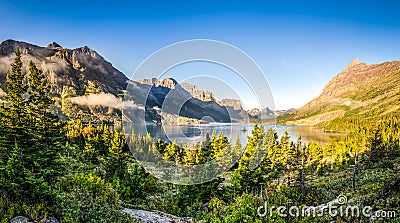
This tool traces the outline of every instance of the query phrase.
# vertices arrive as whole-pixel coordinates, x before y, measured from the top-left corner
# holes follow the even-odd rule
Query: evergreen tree
[[[64,125],[60,120],[58,116],[52,112],[54,102],[50,95],[50,87],[45,76],[42,71],[38,69],[32,61],[30,61],[29,68],[29,87],[28,91],[29,95],[28,99],[30,116],[32,119],[33,126],[32,127],[35,140],[37,140],[35,144],[31,146],[29,153],[35,155],[33,162],[37,163],[36,169],[46,180],[51,181],[55,177],[61,173],[61,164],[58,158],[58,154],[60,154],[65,143],[65,139],[63,129]]]
[[[320,162],[322,160],[323,156],[323,152],[322,147],[318,144],[312,141],[308,143],[308,150],[309,154],[307,162],[307,167],[309,167],[317,174],[321,167]]]
[[[23,197],[29,194],[29,185],[26,184],[26,169],[29,169],[31,164],[26,156],[28,155],[25,150],[32,146],[32,139],[31,135],[32,131],[31,121],[29,119],[29,114],[28,103],[26,98],[28,86],[24,82],[25,76],[22,72],[21,52],[17,49],[14,61],[11,65],[11,69],[7,76],[6,84],[7,90],[7,94],[5,98],[7,100],[7,104],[1,107],[2,125],[0,135],[0,139],[1,157],[3,165],[6,164],[5,169],[0,173],[3,180],[9,178],[12,182],[1,182],[0,188],[6,189],[9,183],[13,184],[15,188],[18,188],[18,191],[13,190],[5,192],[12,198]],[[21,165],[20,171],[15,171],[7,168],[13,168],[9,163],[17,160],[18,158]],[[6,173],[13,173],[14,179],[10,178],[3,175]],[[19,153],[19,157],[15,155],[17,149]]]
[[[233,174],[233,180],[234,184],[238,189],[243,191],[250,192],[259,191],[264,181],[262,170],[260,166],[256,167],[249,165],[253,164],[251,159],[264,159],[258,156],[257,151],[264,140],[263,139],[265,135],[264,127],[262,126],[255,125],[252,132],[252,136],[248,137],[248,142],[245,148],[245,151],[239,161],[238,169],[235,170]]]
[[[11,65],[11,71],[7,75],[6,86],[7,90],[7,94],[5,98],[8,104],[3,104],[1,108],[2,126],[0,137],[0,146],[2,149],[2,154],[7,154],[14,148],[16,141],[21,146],[25,146],[30,138],[26,127],[29,122],[28,119],[28,101],[23,97],[26,97],[28,87],[24,82],[25,76],[22,72],[22,67],[21,54],[19,50],[16,51],[16,56],[13,63]]]
[[[205,163],[212,159],[211,158],[213,157],[211,156],[212,152],[212,148],[211,143],[213,139],[215,136],[215,132],[214,130],[212,134],[213,136],[211,139],[209,133],[206,133],[205,139],[203,141],[201,147],[198,152],[198,154],[196,158],[196,163],[199,164]]]
[[[223,166],[226,166],[232,162],[231,158],[231,154],[229,154],[231,147],[228,140],[225,136],[222,135],[222,131],[212,140],[211,144],[212,150],[211,155],[213,160],[217,160],[218,163]]]
[[[308,148],[307,146],[302,144],[301,137],[300,135],[298,138],[298,140],[296,146],[297,154],[296,161],[298,172],[296,183],[300,189],[300,190],[303,194],[305,193],[306,181],[306,170],[307,162],[309,155]]]
[[[126,145],[125,140],[123,133],[118,132],[114,132],[110,147],[109,147],[107,156],[108,160],[107,176],[111,177],[115,175],[119,177],[123,177],[120,175],[125,172],[126,167],[124,164],[123,158],[124,158],[123,150],[125,146]]]
[[[183,149],[178,146],[176,139],[171,143],[172,144],[167,145],[166,149],[164,152],[164,158],[168,160],[174,161],[177,164],[182,164],[183,158],[184,157],[183,153]]]
[[[296,164],[298,154],[294,144],[293,143],[290,139],[290,136],[286,130],[284,134],[281,138],[280,141],[280,148],[282,156],[281,159],[282,166],[284,169],[286,177],[286,182],[289,186],[290,185],[293,173],[292,173],[295,168],[296,168],[297,164],[297,162]]]
[[[267,134],[267,138],[269,146],[268,153],[268,159],[270,162],[270,166],[269,164],[270,169],[280,169],[279,166],[281,162],[280,159],[281,155],[282,157],[281,151],[279,147],[279,145],[277,141],[278,137],[274,130],[270,129],[269,129]]]
[[[20,186],[23,182],[23,171],[21,157],[21,153],[20,149],[16,143],[14,147],[12,150],[9,154],[8,159],[6,159],[5,164],[0,166],[0,171],[2,174],[0,178],[0,184],[2,185],[2,189],[7,191],[10,192],[15,195],[19,193],[20,191]]]
[[[2,179],[7,179],[12,180],[7,182],[1,181],[1,188],[6,189],[11,185],[19,191],[13,189],[6,191],[7,197],[23,199],[28,202],[40,202],[52,195],[50,183],[59,174],[60,166],[57,161],[61,146],[59,146],[62,126],[57,117],[52,115],[50,111],[50,107],[53,102],[49,95],[49,88],[42,72],[31,62],[29,65],[29,73],[28,84],[25,84],[25,76],[22,72],[22,68],[21,53],[17,49],[15,61],[11,66],[11,71],[7,76],[7,80],[6,84],[8,93],[6,97],[7,104],[2,106],[1,110],[2,120],[4,122],[1,126],[0,139],[1,157],[3,165],[18,162],[17,171],[8,169],[13,167],[10,165],[5,165],[5,169],[0,174]],[[13,173],[12,178],[8,175],[3,173]],[[15,156],[18,151],[19,155]]]

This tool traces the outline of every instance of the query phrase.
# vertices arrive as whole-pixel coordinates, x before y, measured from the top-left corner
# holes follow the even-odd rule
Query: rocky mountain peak
[[[203,101],[216,101],[215,97],[214,97],[213,93],[207,90],[203,90],[199,88],[198,87],[198,86],[188,83],[183,83],[180,85],[194,97]]]
[[[87,46],[73,50],[63,48],[55,42],[50,43],[47,47],[42,47],[21,41],[7,40],[0,44],[0,86],[5,83],[5,77],[15,54],[16,48],[23,52],[22,61],[26,67],[31,59],[45,74],[52,86],[52,90],[55,95],[60,95],[66,92],[69,87],[68,94],[75,95],[83,95],[89,80],[99,86],[101,92],[119,94],[121,90],[125,89],[127,79],[124,75],[98,54]],[[82,53],[82,51],[91,53]]]
[[[171,78],[166,78],[162,80],[158,80],[157,78],[151,78],[147,79],[142,79],[135,81],[142,84],[144,84],[151,85],[157,87],[161,86],[164,87],[172,89],[175,89],[179,84],[175,79]]]
[[[99,56],[97,52],[96,51],[92,49],[87,46],[84,46],[73,50],[73,54],[80,54],[89,56],[93,58],[97,57],[98,56]]]
[[[361,69],[363,69],[368,66],[368,65],[362,62],[360,62],[359,58],[356,58],[352,60],[345,68],[342,72],[357,71]]]
[[[250,115],[254,117],[254,116],[258,116],[261,112],[262,111],[258,108],[254,108],[252,109],[247,111],[249,114]]]
[[[105,60],[102,56],[87,46],[75,49],[64,48],[55,42],[43,47],[21,41],[7,40],[0,43],[0,89],[0,98],[5,95],[5,90],[6,76],[10,69],[10,65],[13,61],[16,49],[19,49],[22,53],[23,71],[26,72],[29,61],[33,61],[39,69],[41,69],[51,87],[51,93],[55,100],[62,102],[57,106],[57,110],[65,116],[72,119],[77,118],[86,121],[91,121],[95,120],[99,121],[116,122],[120,120],[118,106],[113,105],[117,95],[123,92],[126,88],[128,79],[109,62]],[[91,99],[85,98],[88,95],[93,95]]]
[[[55,42],[50,43],[47,47],[49,49],[62,49],[62,46]]]
[[[20,41],[13,40],[9,39],[10,40],[3,41],[0,45],[0,56],[13,55],[18,48],[22,53],[24,55],[30,55],[38,58],[39,57],[47,57],[53,55],[57,50],[47,48]],[[10,65],[8,64],[6,63],[6,65]]]
[[[1,44],[3,46],[11,45],[17,42],[19,42],[11,39],[6,39],[8,40],[4,40]]]
[[[84,46],[80,48],[81,52],[85,53],[93,51],[87,46]]]
[[[353,61],[348,65],[356,65],[360,63],[360,62],[359,58],[357,58],[353,59]]]
[[[171,78],[166,78],[162,80],[157,80],[155,84],[155,86],[161,86],[166,87],[171,89],[175,89],[179,84],[178,83],[175,79]]]
[[[17,48],[19,48],[21,50],[26,47],[27,44],[26,44],[22,42],[17,41],[9,39],[4,41],[0,44],[0,54],[6,55],[12,53],[14,53]]]

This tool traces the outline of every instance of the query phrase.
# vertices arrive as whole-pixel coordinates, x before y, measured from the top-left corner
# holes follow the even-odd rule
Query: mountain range
[[[154,78],[132,81],[94,50],[86,46],[74,49],[67,49],[54,42],[46,47],[42,47],[27,43],[13,40],[6,40],[0,44],[0,103],[4,98],[7,92],[6,85],[6,76],[15,57],[15,52],[18,48],[22,53],[23,73],[28,73],[28,63],[32,60],[45,74],[51,87],[51,93],[56,105],[56,110],[60,116],[66,119],[80,119],[85,122],[104,123],[119,123],[121,119],[122,98],[126,93],[127,85],[131,89],[128,93],[132,96],[145,101],[143,105],[146,109],[145,118],[147,122],[154,123],[203,123],[211,121],[224,122],[239,122],[259,120],[262,114],[271,119],[277,117],[279,122],[288,124],[303,125],[321,125],[335,119],[352,116],[380,116],[396,111],[400,109],[400,61],[394,61],[375,64],[367,64],[355,59],[327,83],[320,95],[299,109],[280,110],[274,111],[268,108],[260,109],[244,110],[239,100],[233,99],[226,99],[218,100],[211,91],[201,89],[195,85],[188,83],[180,84],[172,78],[167,78],[160,80]],[[165,100],[174,99],[172,106],[165,106]],[[177,112],[175,106],[180,108]]]
[[[136,97],[141,97],[145,92],[147,97],[146,106],[146,122],[160,123],[162,119],[167,122],[177,115],[181,123],[191,123],[212,121],[223,122],[238,122],[255,119],[242,108],[239,100],[231,99],[225,99],[218,101],[210,91],[202,90],[196,86],[189,83],[178,84],[174,79],[170,78],[159,80],[155,78],[131,81],[121,72],[94,50],[86,46],[74,49],[67,49],[54,42],[46,47],[42,47],[27,43],[13,40],[6,40],[0,44],[0,100],[4,100],[7,91],[6,86],[6,76],[15,57],[15,52],[18,48],[22,53],[23,73],[28,73],[28,62],[32,61],[44,72],[51,86],[51,92],[56,104],[57,111],[64,119],[80,119],[86,122],[116,123],[121,121],[122,98],[129,83],[130,87],[134,87],[135,91],[129,91]],[[185,99],[181,109],[177,114],[168,114],[166,108],[162,114],[160,110],[167,95],[175,95],[177,99]],[[150,86],[151,91],[147,92],[142,91]],[[207,116],[209,120],[200,120]]]

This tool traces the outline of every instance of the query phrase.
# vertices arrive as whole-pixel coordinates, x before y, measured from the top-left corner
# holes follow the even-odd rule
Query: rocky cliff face
[[[145,84],[154,86],[155,87],[163,87],[171,89],[175,89],[175,87],[179,84],[172,78],[166,78],[162,80],[158,80],[157,78],[152,78],[148,79],[142,79],[135,81],[141,84]]]
[[[200,89],[195,85],[193,85],[189,83],[182,83],[182,88],[183,88],[190,93],[193,97],[203,101],[216,101],[216,100],[212,92],[206,90],[202,90]]]
[[[235,110],[239,110],[243,109],[241,105],[241,104],[240,100],[234,99],[223,99],[218,103],[223,106],[227,106],[231,107]]]
[[[347,115],[361,115],[369,113],[372,115],[382,115],[400,109],[400,61],[385,62],[378,64],[367,64],[360,62],[357,58],[345,67],[345,69],[334,77],[327,84],[320,95],[296,111],[291,113],[290,118],[296,124],[313,125]]]

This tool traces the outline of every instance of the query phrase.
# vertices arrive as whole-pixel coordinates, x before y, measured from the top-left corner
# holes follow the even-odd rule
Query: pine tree
[[[176,164],[181,164],[183,159],[183,153],[182,149],[178,146],[176,139],[170,144],[168,145],[167,146],[164,152],[164,158],[168,160],[176,162],[174,163]]]
[[[28,91],[29,95],[28,102],[32,125],[34,137],[37,141],[31,148],[29,152],[35,155],[34,160],[37,164],[36,168],[42,177],[49,181],[61,173],[61,164],[57,157],[60,153],[65,142],[64,132],[62,130],[64,126],[56,114],[53,114],[51,110],[54,105],[54,101],[50,95],[50,87],[45,76],[42,71],[38,69],[32,61],[30,61],[29,68],[29,87]]]
[[[301,137],[300,135],[296,144],[297,155],[296,160],[296,165],[297,163],[296,169],[298,169],[298,175],[296,184],[299,186],[300,190],[303,194],[305,193],[306,181],[306,170],[307,162],[309,155],[308,148],[307,146],[302,144]]]
[[[1,112],[2,122],[3,127],[2,129],[2,134],[0,134],[0,147],[4,150],[2,154],[6,154],[14,147],[16,142],[17,142],[22,146],[27,144],[29,139],[27,130],[26,126],[28,122],[28,111],[27,107],[28,103],[25,98],[27,91],[27,86],[24,82],[25,75],[22,72],[22,67],[21,54],[19,50],[17,50],[15,59],[11,66],[11,70],[7,77],[6,83],[7,93],[6,98],[7,104],[2,106]]]
[[[212,140],[211,145],[212,148],[211,155],[213,159],[217,159],[223,157],[226,159],[228,157],[224,157],[227,155],[226,152],[228,149],[229,143],[228,139],[224,136],[223,137],[222,132],[221,132]],[[227,162],[231,162],[228,160],[223,160],[223,161]]]
[[[282,154],[280,149],[278,146],[278,141],[277,143],[278,136],[276,132],[271,128],[270,128],[267,133],[268,147],[268,153],[267,157],[270,163],[269,166],[271,170],[275,168],[276,169],[280,169],[281,159],[280,161]]]
[[[0,136],[1,159],[4,166],[5,164],[5,170],[0,173],[3,180],[8,178],[2,174],[7,173],[14,173],[14,179],[8,179],[13,182],[8,182],[19,188],[18,193],[14,190],[8,191],[8,195],[11,197],[22,197],[30,193],[26,191],[30,188],[25,183],[25,169],[30,168],[30,163],[27,159],[26,149],[32,147],[31,127],[29,117],[28,103],[25,97],[26,97],[28,87],[24,82],[25,76],[22,72],[21,52],[17,49],[15,59],[11,66],[10,74],[8,73],[6,82],[7,94],[5,98],[7,100],[7,104],[2,106],[1,110],[2,122]],[[21,171],[16,172],[8,168],[14,168],[9,165],[11,160],[17,159],[16,154],[15,155],[17,149],[19,153],[19,161],[21,165]],[[0,187],[4,189],[8,187],[7,182],[2,181]]]
[[[1,113],[3,122],[0,129],[1,164],[19,163],[15,167],[20,171],[13,171],[9,168],[15,168],[10,165],[5,165],[5,169],[1,172],[1,179],[7,179],[7,175],[2,174],[3,173],[8,173],[9,182],[1,181],[0,187],[7,190],[8,185],[13,185],[19,188],[18,192],[12,189],[6,192],[7,196],[22,199],[29,202],[39,202],[52,195],[49,184],[59,174],[58,156],[61,147],[58,143],[62,141],[60,135],[61,125],[57,117],[51,114],[50,107],[53,102],[49,95],[49,88],[42,72],[31,62],[29,68],[29,73],[28,84],[25,83],[25,76],[22,72],[22,68],[21,53],[17,49],[15,61],[11,66],[11,70],[7,77],[6,85],[8,93],[6,97],[7,104],[2,106]],[[11,179],[9,173],[13,173]]]
[[[255,125],[252,131],[252,136],[248,138],[248,142],[245,148],[245,151],[239,161],[238,168],[234,172],[233,177],[233,181],[236,187],[240,190],[248,192],[256,190],[258,191],[263,183],[264,183],[264,179],[262,170],[260,166],[252,166],[256,163],[253,163],[255,159],[259,159],[261,158],[256,156],[258,156],[257,151],[264,140],[265,134],[264,127],[262,126]]]
[[[323,151],[322,147],[318,144],[314,142],[309,142],[308,144],[308,148],[309,154],[307,162],[307,167],[310,167],[317,175],[321,167],[321,161],[323,157]]]
[[[294,144],[290,139],[290,136],[286,130],[283,136],[282,136],[280,140],[280,144],[282,156],[282,167],[284,168],[286,176],[286,181],[288,185],[290,185],[292,177],[292,172],[296,167],[297,163],[296,162],[298,154]]]
[[[213,136],[211,139],[209,134],[207,131],[205,138],[202,143],[201,147],[198,152],[198,154],[196,158],[196,163],[198,164],[202,164],[207,162],[211,160],[212,156],[211,157],[212,152],[212,148],[211,143],[216,134],[214,130],[212,134]]]
[[[23,182],[23,170],[22,166],[21,153],[20,149],[16,143],[14,147],[10,152],[8,157],[5,161],[4,165],[0,165],[0,184],[2,187],[2,189],[12,193],[12,195],[16,195],[20,193],[21,186]]]
[[[183,161],[184,165],[189,166],[195,165],[196,164],[197,150],[200,146],[200,144],[199,143],[193,144],[188,143],[184,148],[184,152],[185,156],[184,155]]]
[[[99,149],[101,155],[105,155],[108,151],[108,149],[111,145],[111,141],[113,140],[113,135],[108,126],[107,125],[103,125],[100,127],[100,131],[99,131],[101,135],[100,137],[101,139],[101,145]]]
[[[123,149],[125,145],[125,141],[124,136],[122,133],[118,132],[114,132],[112,142],[111,140],[111,145],[109,148],[109,152],[108,156],[109,160],[109,165],[108,169],[111,171],[118,172],[124,172],[123,157]]]

